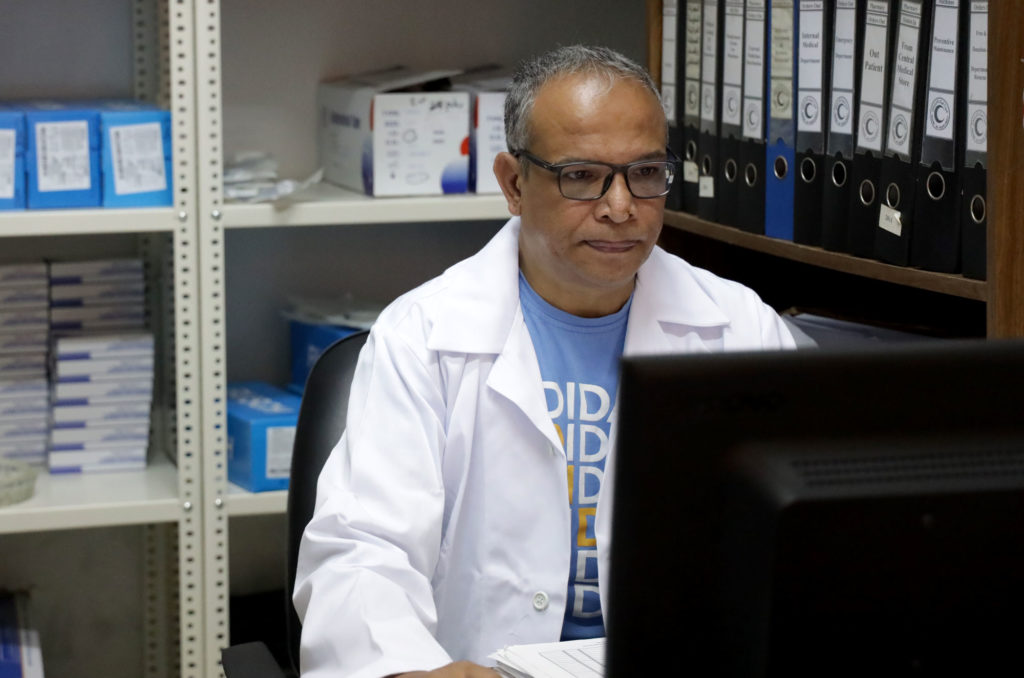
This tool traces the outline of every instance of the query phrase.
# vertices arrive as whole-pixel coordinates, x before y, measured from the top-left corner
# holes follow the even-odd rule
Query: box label
[[[86,190],[91,188],[91,173],[88,124],[85,120],[41,123],[35,123],[38,191],[43,192]]]
[[[114,191],[118,195],[165,191],[167,184],[161,125],[155,122],[140,124],[111,127],[109,135],[111,147],[111,159],[114,177]]]
[[[266,478],[289,478],[292,453],[296,430],[294,426],[286,427],[268,427],[266,434]]]
[[[15,187],[15,153],[16,131],[9,129],[2,129],[0,133],[0,199],[13,199]]]

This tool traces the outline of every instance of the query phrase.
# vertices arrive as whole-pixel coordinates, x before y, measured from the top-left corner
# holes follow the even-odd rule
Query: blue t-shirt
[[[568,599],[563,625],[562,640],[604,636],[604,628],[598,588],[596,543],[594,527],[598,498],[610,445],[609,436],[615,409],[619,363],[623,349],[631,298],[617,313],[597,318],[584,318],[567,313],[549,304],[536,293],[520,273],[520,300],[524,316],[538,359],[549,413],[561,439],[567,460],[567,476],[572,518],[572,557],[568,583]]]

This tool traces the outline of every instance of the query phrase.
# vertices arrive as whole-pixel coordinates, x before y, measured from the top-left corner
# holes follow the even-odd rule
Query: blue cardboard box
[[[251,381],[228,384],[227,424],[228,436],[228,479],[252,492],[288,489],[290,462],[301,398],[277,387],[265,383]]]
[[[314,323],[290,319],[290,345],[291,349],[290,378],[288,390],[299,394],[303,393],[307,377],[313,365],[326,348],[338,340],[360,331],[359,328],[322,323]]]
[[[0,210],[17,210],[26,208],[25,187],[25,118],[22,112],[0,105]]]
[[[96,207],[101,205],[101,169],[99,159],[99,113],[81,102],[31,102],[18,105],[25,113],[26,135],[25,163],[26,169],[26,202],[29,209]]]
[[[169,112],[147,103],[131,101],[100,101],[95,103],[100,122],[102,181],[102,204],[106,207],[130,207],[169,206],[173,204],[172,173],[171,117]]]

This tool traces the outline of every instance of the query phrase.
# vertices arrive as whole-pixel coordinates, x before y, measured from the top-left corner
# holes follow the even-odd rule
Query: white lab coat
[[[570,518],[565,455],[547,410],[537,359],[520,309],[518,289],[518,218],[513,218],[480,252],[396,300],[380,315],[362,352],[352,386],[346,433],[333,451],[319,479],[316,511],[303,536],[293,599],[303,624],[301,659],[303,675],[318,678],[353,676],[374,678],[403,671],[434,668],[460,658],[488,664],[487,654],[507,644],[558,641],[562,625],[570,566]],[[627,328],[625,353],[640,354],[794,347],[792,336],[778,316],[749,289],[696,268],[657,247],[639,271]],[[611,461],[609,457],[597,522],[599,573],[607,575]]]

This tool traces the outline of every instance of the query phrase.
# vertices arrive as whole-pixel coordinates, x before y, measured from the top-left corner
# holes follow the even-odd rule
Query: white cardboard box
[[[68,428],[73,427],[86,428],[94,426],[133,424],[145,422],[148,426],[150,414],[150,401],[128,401],[127,402],[97,405],[58,405],[53,407],[53,416],[54,428]]]
[[[125,333],[60,337],[55,340],[54,351],[56,359],[112,358],[125,356],[144,355],[152,355],[154,350],[153,334],[147,332],[125,332]]]
[[[432,89],[436,83],[443,82],[458,71],[415,72],[404,69],[391,69],[321,84],[318,89],[318,149],[325,180],[372,196],[437,195],[448,193],[465,193],[468,189],[469,157],[469,96],[467,92],[413,90]]]
[[[151,401],[153,391],[153,379],[150,377],[141,379],[77,382],[58,382],[53,385],[53,405],[85,405],[108,404],[130,400],[140,400]]]
[[[27,262],[25,263],[16,263],[0,264],[0,287],[7,287],[29,285],[33,286],[40,285],[47,285],[49,281],[49,276],[46,262]]]
[[[109,447],[103,449],[76,451],[50,451],[48,457],[49,469],[51,473],[76,473],[91,472],[137,470],[145,469],[146,463],[147,448],[144,446]]]
[[[484,69],[476,78],[470,73],[457,79],[453,89],[470,92],[471,99],[470,189],[479,194],[500,193],[501,189],[493,172],[493,164],[497,154],[507,150],[504,121],[504,108],[507,88],[511,82],[511,74],[499,69]]]
[[[134,258],[57,262],[51,262],[49,275],[50,283],[55,285],[88,282],[96,282],[129,279],[141,279],[144,274],[142,259]]]

